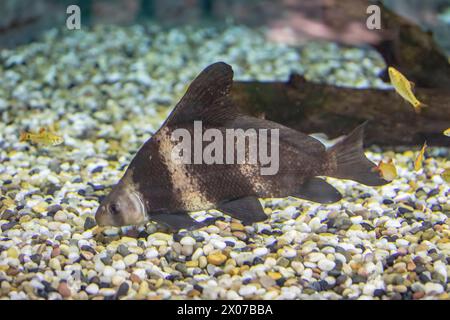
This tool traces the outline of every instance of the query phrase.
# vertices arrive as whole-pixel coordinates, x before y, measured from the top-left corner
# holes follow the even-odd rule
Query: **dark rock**
[[[20,223],[17,223],[19,222],[13,221],[2,225],[1,228],[2,232],[4,232],[13,228]]]
[[[379,297],[380,298],[387,293],[386,292],[386,291],[382,289],[375,289],[373,293],[374,298],[375,297]]]
[[[96,224],[95,220],[91,217],[87,217],[84,224],[84,229],[87,230],[91,229],[96,226]]]
[[[130,252],[126,246],[122,244],[120,244],[117,249],[117,252],[123,256],[124,257],[130,254]]]
[[[402,214],[413,212],[407,208],[403,207],[399,207],[398,210],[399,213]]]
[[[91,247],[87,245],[82,245],[80,249],[84,251],[87,251],[95,255],[96,253],[97,255],[97,253],[94,248]]]
[[[63,209],[61,205],[57,204],[56,204],[49,206],[47,209],[47,214],[48,216],[52,216],[52,217],[59,211]]]
[[[103,171],[103,167],[102,166],[98,166],[94,168],[91,172],[92,173],[99,173]]]
[[[129,290],[129,286],[127,282],[123,282],[119,287],[117,291],[116,296],[118,298],[127,294]]]
[[[336,284],[339,285],[343,284],[346,280],[347,280],[348,276],[343,274],[343,275],[338,276],[338,278],[336,280]]]
[[[431,280],[425,273],[421,273],[420,275],[419,273],[419,280],[423,283],[427,283],[431,281]]]
[[[42,258],[42,255],[40,254],[34,254],[30,256],[30,259],[34,262],[39,265]]]

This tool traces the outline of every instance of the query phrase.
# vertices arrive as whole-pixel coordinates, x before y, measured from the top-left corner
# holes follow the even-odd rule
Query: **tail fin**
[[[344,140],[331,147],[328,152],[336,161],[337,167],[335,172],[330,175],[330,176],[343,179],[349,179],[370,186],[378,186],[390,183],[380,177],[379,171],[375,170],[376,166],[365,156],[363,148],[363,142],[364,128],[367,122],[365,122],[352,131]]]

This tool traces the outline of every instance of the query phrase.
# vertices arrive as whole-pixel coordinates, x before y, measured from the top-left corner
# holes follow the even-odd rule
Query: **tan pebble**
[[[32,207],[32,210],[38,213],[39,213],[43,214],[42,213],[46,212],[48,206],[46,202],[39,202],[38,204]]]
[[[59,256],[61,253],[61,249],[58,247],[54,247],[52,250],[51,257],[53,258]]]
[[[224,230],[228,229],[228,223],[227,223],[219,220],[215,222],[216,226],[220,228],[218,229]]]
[[[186,267],[197,267],[198,265],[198,261],[187,261],[186,263]]]
[[[60,262],[58,258],[51,258],[49,262],[49,266],[54,270],[60,271],[61,270],[61,266]]]
[[[419,292],[415,292],[413,295],[413,299],[416,300],[423,298],[425,296],[425,292],[423,291],[417,291]]]
[[[63,282],[60,282],[57,289],[59,293],[60,293],[62,297],[67,298],[71,296],[71,291],[66,282],[65,281],[61,281]]]
[[[441,294],[438,296],[438,299],[443,300],[449,300],[450,298],[450,296],[448,292],[445,292]]]
[[[242,223],[236,222],[232,222],[230,226],[232,231],[244,231],[245,229],[244,225],[240,224]]]
[[[92,260],[94,256],[94,254],[88,251],[82,251],[81,253],[82,257],[86,260]]]
[[[7,253],[8,257],[12,258],[17,259],[20,253],[19,252],[16,247],[10,247],[7,251]]]
[[[196,297],[200,295],[200,292],[197,290],[194,289],[190,290],[187,294],[187,296],[191,298]]]
[[[199,259],[199,266],[200,268],[204,268],[206,267],[208,262],[206,257],[205,256],[201,256]]]
[[[215,253],[213,253],[209,255],[208,255],[207,259],[208,263],[218,266],[222,264],[226,261],[227,257],[227,256],[219,252]]]
[[[270,277],[274,280],[276,281],[277,280],[281,278],[283,276],[278,272],[269,271],[268,273],[267,273],[269,277]]]
[[[134,283],[139,283],[141,282],[141,278],[137,275],[133,273],[130,276],[130,280]]]
[[[149,285],[147,281],[142,281],[139,288],[138,294],[144,296],[145,296],[150,292],[149,287]]]
[[[411,261],[407,263],[407,269],[408,271],[412,271],[416,269],[416,266],[414,262],[412,261]]]

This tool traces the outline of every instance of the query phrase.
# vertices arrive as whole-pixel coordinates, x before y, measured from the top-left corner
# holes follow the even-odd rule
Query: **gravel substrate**
[[[4,299],[342,299],[449,299],[450,219],[449,186],[439,177],[445,166],[449,166],[449,149],[429,148],[423,170],[417,173],[412,168],[417,151],[404,148],[385,150],[374,147],[367,151],[368,157],[375,161],[393,158],[400,176],[388,186],[371,188],[350,181],[328,180],[345,195],[341,202],[326,206],[292,198],[263,200],[269,220],[247,227],[216,211],[194,213],[195,218],[201,221],[207,215],[223,216],[214,225],[194,231],[172,234],[152,223],[139,228],[108,228],[102,231],[96,230],[93,215],[101,199],[119,179],[136,150],[160,125],[196,74],[211,63],[222,60],[234,66],[235,79],[286,80],[291,71],[301,72],[310,80],[360,87],[387,87],[376,76],[385,65],[374,51],[339,47],[331,43],[311,43],[299,50],[267,42],[260,31],[234,26],[221,29],[192,27],[164,30],[156,26],[126,28],[100,27],[86,31],[49,31],[42,40],[15,49],[0,51],[0,295]],[[18,142],[21,130],[34,130],[56,123],[65,143],[51,148]]]

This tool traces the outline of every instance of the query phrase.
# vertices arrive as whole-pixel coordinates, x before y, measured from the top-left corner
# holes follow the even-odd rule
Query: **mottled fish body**
[[[99,225],[135,225],[151,220],[165,224],[175,230],[182,228],[190,229],[203,225],[190,217],[188,212],[215,208],[247,224],[267,219],[258,197],[280,197],[293,196],[322,203],[331,203],[341,200],[341,195],[337,190],[318,176],[327,176],[352,180],[372,186],[382,185],[387,183],[378,173],[373,171],[374,164],[365,157],[362,144],[363,126],[358,127],[342,141],[327,150],[318,140],[294,130],[273,122],[240,114],[229,96],[231,88],[233,73],[231,67],[224,63],[215,63],[204,70],[192,83],[186,93],[161,127],[141,148],[134,157],[123,177],[101,204],[96,214],[96,219]],[[177,163],[170,157],[177,143],[173,138],[173,132],[178,129],[187,130],[194,145],[195,125],[200,120],[204,130],[213,129],[225,136],[230,128],[237,132],[247,132],[251,128],[258,135],[265,130],[276,130],[279,134],[277,145],[279,153],[279,167],[276,173],[267,175],[261,173],[262,162],[252,163],[248,162],[229,164],[211,163]],[[202,150],[209,144],[203,141]],[[249,148],[244,151],[248,157]]]

